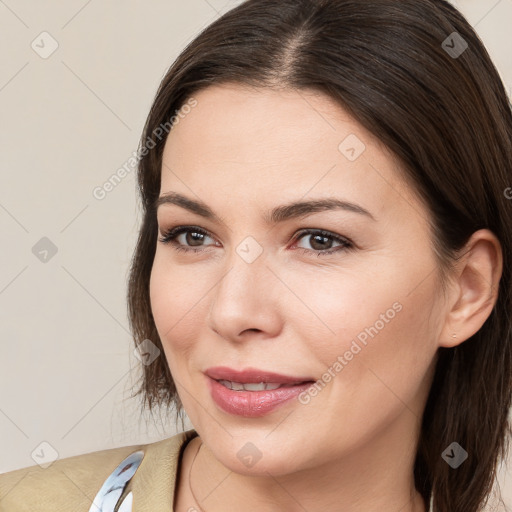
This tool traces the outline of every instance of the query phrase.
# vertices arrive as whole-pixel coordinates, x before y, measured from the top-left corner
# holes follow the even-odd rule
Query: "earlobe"
[[[501,245],[498,239],[490,230],[483,229],[475,232],[470,238],[462,251],[462,255],[457,265],[456,275],[452,278],[456,281],[450,300],[451,307],[447,312],[444,325],[439,337],[439,346],[446,347],[455,347],[472,336],[481,328],[490,315],[498,297],[498,287],[502,272],[503,261]]]

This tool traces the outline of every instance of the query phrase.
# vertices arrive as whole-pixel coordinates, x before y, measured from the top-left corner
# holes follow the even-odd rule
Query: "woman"
[[[142,355],[144,378],[139,390],[149,408],[176,405],[187,413],[195,428],[158,443],[97,452],[57,461],[47,470],[29,468],[0,476],[0,505],[10,510],[292,511],[478,512],[490,495],[498,460],[505,457],[511,392],[511,340],[512,171],[512,111],[500,78],[480,40],[460,13],[443,0],[248,0],[210,25],[181,54],[161,83],[141,137],[139,179],[144,216],[131,270],[128,300],[133,335]]]

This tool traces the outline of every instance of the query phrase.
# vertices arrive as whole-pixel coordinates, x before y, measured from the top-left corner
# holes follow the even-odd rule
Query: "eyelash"
[[[354,249],[354,245],[348,239],[327,231],[319,229],[307,229],[299,231],[293,241],[299,241],[304,235],[319,235],[330,238],[343,245],[326,250],[317,251],[310,249],[300,248],[294,249],[307,253],[316,253],[318,257],[324,255],[330,255],[341,250],[349,250]],[[175,240],[180,234],[190,232],[207,236],[213,238],[210,233],[203,229],[195,226],[176,226],[178,227],[168,229],[159,239],[160,242],[171,246],[174,250],[179,251],[198,253],[204,251],[204,248],[189,248],[177,243]]]

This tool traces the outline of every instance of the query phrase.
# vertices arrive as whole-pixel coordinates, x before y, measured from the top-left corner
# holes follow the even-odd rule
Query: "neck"
[[[393,511],[408,512],[427,512],[427,507],[414,485],[413,471],[420,421],[410,410],[404,409],[403,414],[385,428],[370,442],[366,440],[358,447],[352,447],[351,451],[320,466],[314,466],[290,473],[275,475],[270,474],[254,476],[235,473],[223,465],[204,443],[192,467],[189,483],[193,493],[188,503],[194,501],[199,512],[218,512],[228,510],[261,511],[276,512],[284,510],[291,512],[317,512],[329,510],[341,510],[345,512],[358,512],[362,510],[369,512]],[[199,438],[194,454],[201,444]]]

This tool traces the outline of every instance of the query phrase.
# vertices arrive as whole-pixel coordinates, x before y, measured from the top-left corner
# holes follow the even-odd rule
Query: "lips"
[[[247,417],[256,417],[264,415],[272,411],[281,405],[296,397],[302,392],[309,388],[314,381],[311,377],[285,375],[252,368],[240,371],[226,367],[213,367],[205,371],[213,401],[226,413]]]
[[[312,377],[308,376],[290,376],[262,370],[250,368],[240,371],[235,370],[228,367],[213,367],[206,370],[204,373],[214,380],[223,380],[245,384],[248,383],[260,383],[297,384],[316,380]]]

